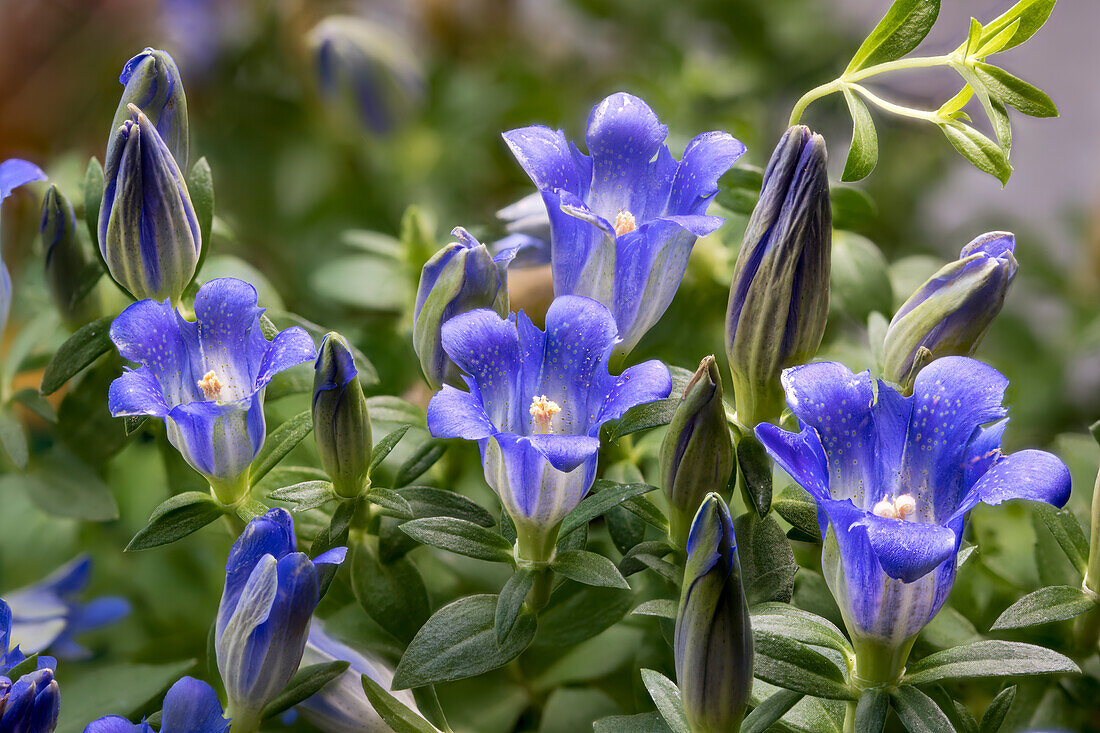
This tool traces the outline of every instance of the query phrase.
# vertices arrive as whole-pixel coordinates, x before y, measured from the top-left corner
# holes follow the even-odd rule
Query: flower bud
[[[24,675],[14,682],[0,675],[0,731],[7,731],[33,733],[50,733],[56,727],[60,706],[60,694],[58,684],[54,677],[53,670],[46,666]]]
[[[312,408],[315,440],[322,466],[333,482],[336,493],[343,497],[354,498],[370,483],[368,475],[372,449],[371,425],[365,399],[348,342],[339,334],[332,332],[326,335],[316,362]]]
[[[45,266],[47,285],[56,304],[65,319],[73,323],[82,323],[93,318],[96,311],[96,301],[89,297],[90,293],[82,294],[83,281],[87,268],[93,261],[93,257],[79,236],[72,205],[55,185],[51,185],[46,194],[43,203],[40,228],[45,255]]]
[[[201,237],[198,220],[182,173],[175,159],[151,122],[136,106],[130,105],[131,117],[118,128],[106,161],[105,172],[106,183],[99,218],[99,247],[112,277],[136,298],[177,302],[195,273],[201,249]]]
[[[180,169],[186,171],[188,162],[189,144],[187,105],[182,80],[175,62],[167,52],[147,47],[139,54],[129,60],[123,68],[119,80],[125,87],[112,123],[112,131],[116,130],[131,118],[130,105],[136,106],[151,122],[176,161]],[[118,136],[113,134],[108,144],[107,159],[111,158],[118,143]]]
[[[884,377],[903,387],[903,393],[909,393],[920,368],[935,359],[950,355],[968,356],[973,353],[1002,307],[1007,291],[1015,276],[1018,266],[1014,256],[1015,236],[1007,232],[990,232],[974,239],[961,250],[959,259],[944,266],[930,278],[903,304],[892,320],[886,334],[884,348]]]
[[[435,254],[423,267],[415,305],[413,334],[414,346],[426,378],[433,389],[439,389],[444,382],[457,382],[457,371],[444,352],[441,339],[442,325],[451,318],[462,313],[481,308],[490,308],[505,318],[508,313],[507,268],[515,253],[514,249],[503,250],[495,256],[464,229],[460,227],[451,231],[458,241],[452,242]]]
[[[808,361],[817,351],[828,317],[831,242],[831,214],[824,139],[802,125],[791,127],[780,140],[765,171],[761,195],[749,221],[735,267],[726,317],[726,347],[731,369],[738,421],[747,427],[779,417],[784,400],[779,378],[783,368]]]
[[[19,159],[10,159],[0,162],[0,207],[14,189],[32,181],[44,180],[47,175],[37,166],[27,161]],[[6,267],[0,257],[0,332],[4,331],[10,310],[12,290],[10,276]]]
[[[674,638],[675,666],[685,714],[694,733],[724,733],[738,729],[751,691],[753,662],[752,634],[747,603],[744,594],[733,526],[728,508],[719,495],[712,493],[705,498],[692,524],[687,545],[687,558]]]
[[[662,488],[669,503],[670,515],[670,535],[677,546],[682,547],[686,544],[688,528],[707,493],[722,491],[727,485],[733,466],[733,444],[723,402],[721,378],[714,356],[706,356],[684,392],[666,432],[659,454]]]

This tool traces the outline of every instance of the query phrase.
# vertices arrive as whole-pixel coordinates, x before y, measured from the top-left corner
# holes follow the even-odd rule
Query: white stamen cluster
[[[627,233],[634,231],[637,227],[635,218],[632,213],[624,209],[618,213],[614,222],[614,228],[616,236],[622,236]]]
[[[915,499],[909,494],[901,494],[891,502],[887,496],[875,504],[872,509],[872,513],[880,517],[906,520],[915,512],[916,506]]]
[[[222,386],[222,384],[213,370],[209,370],[197,384],[202,390],[207,400],[211,400],[219,397]]]
[[[548,434],[552,432],[551,425],[554,416],[561,412],[561,407],[555,402],[549,399],[544,395],[537,395],[533,397],[529,412],[534,419],[536,427],[539,433]]]

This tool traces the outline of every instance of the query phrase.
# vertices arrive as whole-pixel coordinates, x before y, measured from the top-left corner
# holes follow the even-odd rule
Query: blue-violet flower
[[[223,713],[217,694],[210,685],[194,678],[185,676],[172,685],[164,697],[159,733],[226,733],[231,722],[223,717]],[[152,727],[144,720],[136,724],[120,716],[111,715],[101,718],[90,723],[84,728],[84,733],[154,733]]]

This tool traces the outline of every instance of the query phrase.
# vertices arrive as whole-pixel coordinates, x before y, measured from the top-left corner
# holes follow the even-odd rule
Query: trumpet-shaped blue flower
[[[876,386],[867,372],[856,375],[837,362],[814,363],[785,370],[782,379],[788,404],[802,426],[801,433],[786,432],[771,424],[758,425],[756,434],[779,465],[815,498],[824,544],[823,563],[826,580],[842,612],[857,651],[857,674],[866,679],[890,682],[900,671],[916,634],[937,614],[951,589],[956,571],[956,559],[967,513],[980,502],[998,504],[1014,497],[1064,506],[1070,491],[1070,476],[1063,462],[1049,453],[1030,449],[1004,456],[998,448],[1007,422],[1002,400],[1008,380],[993,368],[967,357],[943,357],[918,373],[912,396],[904,397],[880,379]],[[861,648],[873,647],[892,657],[879,664],[859,660]]]
[[[169,439],[191,466],[206,477],[219,500],[228,505],[240,499],[248,488],[248,468],[264,442],[266,429],[263,411],[264,388],[277,373],[317,357],[312,339],[300,327],[286,329],[269,342],[260,330],[256,288],[241,280],[226,278],[209,281],[200,288],[195,299],[195,323],[182,318],[167,301],[144,300],[130,306],[113,322],[109,334],[123,357],[141,365],[125,372],[109,386],[108,405],[113,416],[150,415],[164,419]]]
[[[12,619],[11,638],[18,642],[24,653],[33,654],[49,649],[54,655],[67,659],[79,659],[88,657],[90,652],[74,640],[78,634],[100,628],[118,621],[130,612],[130,604],[125,598],[107,595],[84,603],[78,599],[90,580],[92,568],[92,558],[86,555],[72,560],[41,581],[6,594],[5,599],[10,606]]]
[[[0,162],[0,207],[14,189],[32,181],[47,179],[45,173],[37,166],[27,161],[19,159],[10,159]],[[0,256],[0,333],[4,330],[10,310],[12,287],[9,273]]]
[[[724,222],[705,213],[717,190],[717,181],[744,152],[744,145],[725,132],[706,132],[690,141],[678,163],[664,144],[668,131],[645,101],[625,93],[616,93],[596,105],[589,116],[586,137],[589,156],[568,143],[563,132],[539,125],[504,132],[505,142],[543,195],[551,226],[551,257],[556,295],[582,295],[599,301],[612,310],[622,338],[615,351],[627,354],[668,308],[682,278],[696,238],[710,234]]]
[[[191,677],[183,677],[174,684],[165,695],[162,708],[160,733],[226,733],[231,722],[223,717],[223,712],[215,690],[206,683]],[[101,718],[90,723],[84,728],[84,733],[154,733],[152,727],[144,720],[136,724],[120,716],[111,715]]]
[[[215,647],[218,666],[228,699],[227,713],[246,730],[251,730],[264,706],[280,693],[298,668],[306,641],[312,614],[319,600],[318,565],[342,562],[346,553],[345,547],[333,549],[311,560],[305,553],[297,552],[292,517],[285,509],[276,508],[250,521],[230,551],[226,568],[226,578],[215,627]]]
[[[479,444],[486,479],[517,526],[521,557],[534,561],[546,560],[552,552],[559,522],[579,503],[594,481],[600,428],[608,420],[619,418],[632,406],[669,396],[672,382],[667,367],[655,360],[631,367],[618,376],[608,374],[607,362],[618,341],[615,321],[609,309],[593,300],[576,296],[557,297],[546,313],[546,331],[539,330],[523,312],[505,319],[488,309],[474,310],[445,322],[441,338],[445,352],[464,373],[469,392],[446,385],[430,401],[426,418],[433,436],[474,440]]]

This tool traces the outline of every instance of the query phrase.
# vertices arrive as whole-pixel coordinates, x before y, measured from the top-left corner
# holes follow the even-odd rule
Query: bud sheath
[[[189,134],[186,98],[182,81],[176,64],[168,52],[147,47],[139,54],[129,60],[124,67],[119,80],[125,87],[112,123],[112,131],[116,130],[132,117],[128,105],[135,105],[150,121],[170,151],[181,169],[187,169],[189,150]],[[113,134],[108,146],[107,159],[111,156],[118,141]]]
[[[315,440],[323,468],[332,480],[336,493],[343,497],[354,498],[370,483],[368,478],[372,447],[372,436],[368,409],[348,342],[338,333],[332,332],[326,335],[316,362],[312,408]]]

